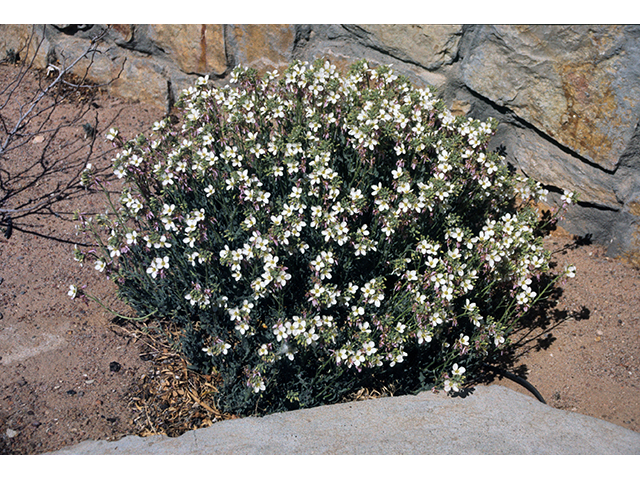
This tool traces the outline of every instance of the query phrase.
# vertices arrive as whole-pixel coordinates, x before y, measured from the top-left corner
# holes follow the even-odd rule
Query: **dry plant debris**
[[[172,437],[176,437],[188,431],[209,426],[217,421],[235,418],[216,409],[214,396],[217,391],[216,386],[217,379],[215,375],[205,375],[191,369],[186,361],[181,356],[177,347],[178,333],[164,322],[156,321],[147,326],[141,326],[129,323],[125,326],[119,325],[112,327],[123,331],[137,342],[143,343],[141,358],[152,362],[151,369],[139,379],[138,391],[133,392],[129,405],[137,414],[133,421],[138,430],[137,435],[144,436],[162,434]]]

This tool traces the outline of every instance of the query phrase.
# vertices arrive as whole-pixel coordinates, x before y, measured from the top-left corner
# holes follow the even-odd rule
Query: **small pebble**
[[[110,363],[109,366],[111,372],[116,372],[120,371],[121,367],[121,365],[117,362],[114,361]]]
[[[13,438],[17,436],[18,434],[18,432],[12,429],[8,428],[7,428],[6,432],[6,436],[9,438]]]
[[[71,389],[66,392],[69,395],[75,395],[77,392],[75,390]]]

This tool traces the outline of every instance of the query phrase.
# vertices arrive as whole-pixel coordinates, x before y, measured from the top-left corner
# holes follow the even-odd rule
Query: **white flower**
[[[571,278],[575,277],[576,267],[572,265],[571,265],[565,268],[564,274],[568,277]]]
[[[392,367],[396,365],[396,363],[402,363],[405,357],[409,355],[405,352],[401,352],[397,356],[396,355],[390,363],[390,367],[391,365]]]
[[[370,342],[365,342],[363,345],[363,349],[364,353],[368,356],[372,355],[377,352],[377,348],[375,348],[375,345],[373,341],[368,341]]]
[[[444,389],[447,393],[448,392],[452,390],[455,392],[459,392],[459,386],[457,383],[450,381],[452,380],[447,379],[444,383]]]
[[[213,348],[210,346],[208,347],[206,347],[202,348],[202,351],[206,353],[206,354],[210,356],[214,356]]]
[[[147,268],[146,272],[154,278],[156,278],[158,274],[161,270],[169,267],[169,257],[165,255],[164,259],[159,257],[153,260],[149,267]]]
[[[243,322],[235,327],[236,331],[237,330],[243,335],[249,330],[249,326],[245,323]]]
[[[353,356],[351,359],[352,363],[357,367],[363,362],[365,361],[365,358],[362,351],[358,350]]]
[[[258,379],[254,384],[253,387],[254,393],[260,393],[258,392],[263,391],[267,388],[266,387],[263,380],[262,379]]]
[[[162,235],[158,241],[153,244],[154,248],[158,249],[161,248],[170,248],[172,244],[168,242],[166,236]]]
[[[428,333],[422,330],[419,330],[417,334],[418,339],[418,343],[421,344],[425,342],[427,343],[431,342],[432,338]]]
[[[157,258],[156,261],[157,267],[158,269],[162,269],[169,268],[169,258],[170,257],[166,256],[162,258],[163,259]]]
[[[70,285],[69,289],[68,294],[71,298],[71,299],[75,299],[77,295],[78,291],[77,287],[74,285]]]
[[[202,264],[204,260],[200,255],[198,252],[194,252],[190,253],[187,253],[187,257],[188,261],[193,265],[191,266],[196,266],[196,259],[198,259],[199,263]]]
[[[106,138],[111,141],[113,141],[117,138],[119,133],[117,129],[113,128],[112,127],[106,135]]]
[[[574,193],[569,191],[565,190],[561,198],[562,201],[568,203],[566,204],[571,204],[574,198]]]
[[[102,259],[98,259],[95,264],[95,269],[100,272],[103,272],[106,266],[106,262]]]
[[[132,231],[126,234],[126,238],[127,244],[137,244],[137,240],[138,234],[136,231]]]
[[[364,198],[360,189],[356,189],[352,188],[350,192],[350,196],[353,202]]]
[[[465,367],[460,366],[460,368],[457,363],[455,363],[452,368],[452,374],[455,375],[462,375],[464,374],[466,370]]]

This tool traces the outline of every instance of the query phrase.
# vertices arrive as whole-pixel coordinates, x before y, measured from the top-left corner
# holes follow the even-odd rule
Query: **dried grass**
[[[214,398],[219,380],[215,375],[205,375],[189,368],[188,364],[181,356],[176,346],[180,333],[156,322],[147,327],[141,327],[137,325],[114,326],[129,335],[135,342],[141,342],[141,358],[151,362],[150,371],[139,379],[137,390],[133,392],[129,405],[137,414],[133,421],[139,430],[137,434],[144,437],[159,434],[175,437],[188,431],[209,426],[218,421],[235,417],[221,412],[216,407]]]

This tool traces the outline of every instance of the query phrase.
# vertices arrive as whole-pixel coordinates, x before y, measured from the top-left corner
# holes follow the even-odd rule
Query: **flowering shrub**
[[[109,275],[118,285],[119,295],[141,315],[164,317],[183,329],[182,350],[194,367],[221,375],[219,405],[230,413],[266,412],[336,402],[357,388],[393,385],[398,392],[415,392],[436,385],[455,392],[486,359],[507,345],[511,328],[536,299],[540,274],[547,271],[549,254],[542,248],[535,205],[546,193],[539,184],[510,172],[486,145],[497,124],[452,116],[430,89],[417,89],[387,66],[371,69],[362,61],[342,77],[328,61],[312,64],[293,62],[280,78],[275,71],[260,79],[254,70],[239,67],[232,73],[231,87],[211,88],[206,77],[184,92],[177,104],[184,117],[173,124],[168,118],[154,125],[154,134],[123,143],[115,130],[108,135],[123,148],[114,161],[114,172],[126,185],[110,216],[102,215],[84,222],[95,234],[101,249],[93,252],[96,269]],[[83,181],[94,181],[88,171]]]

